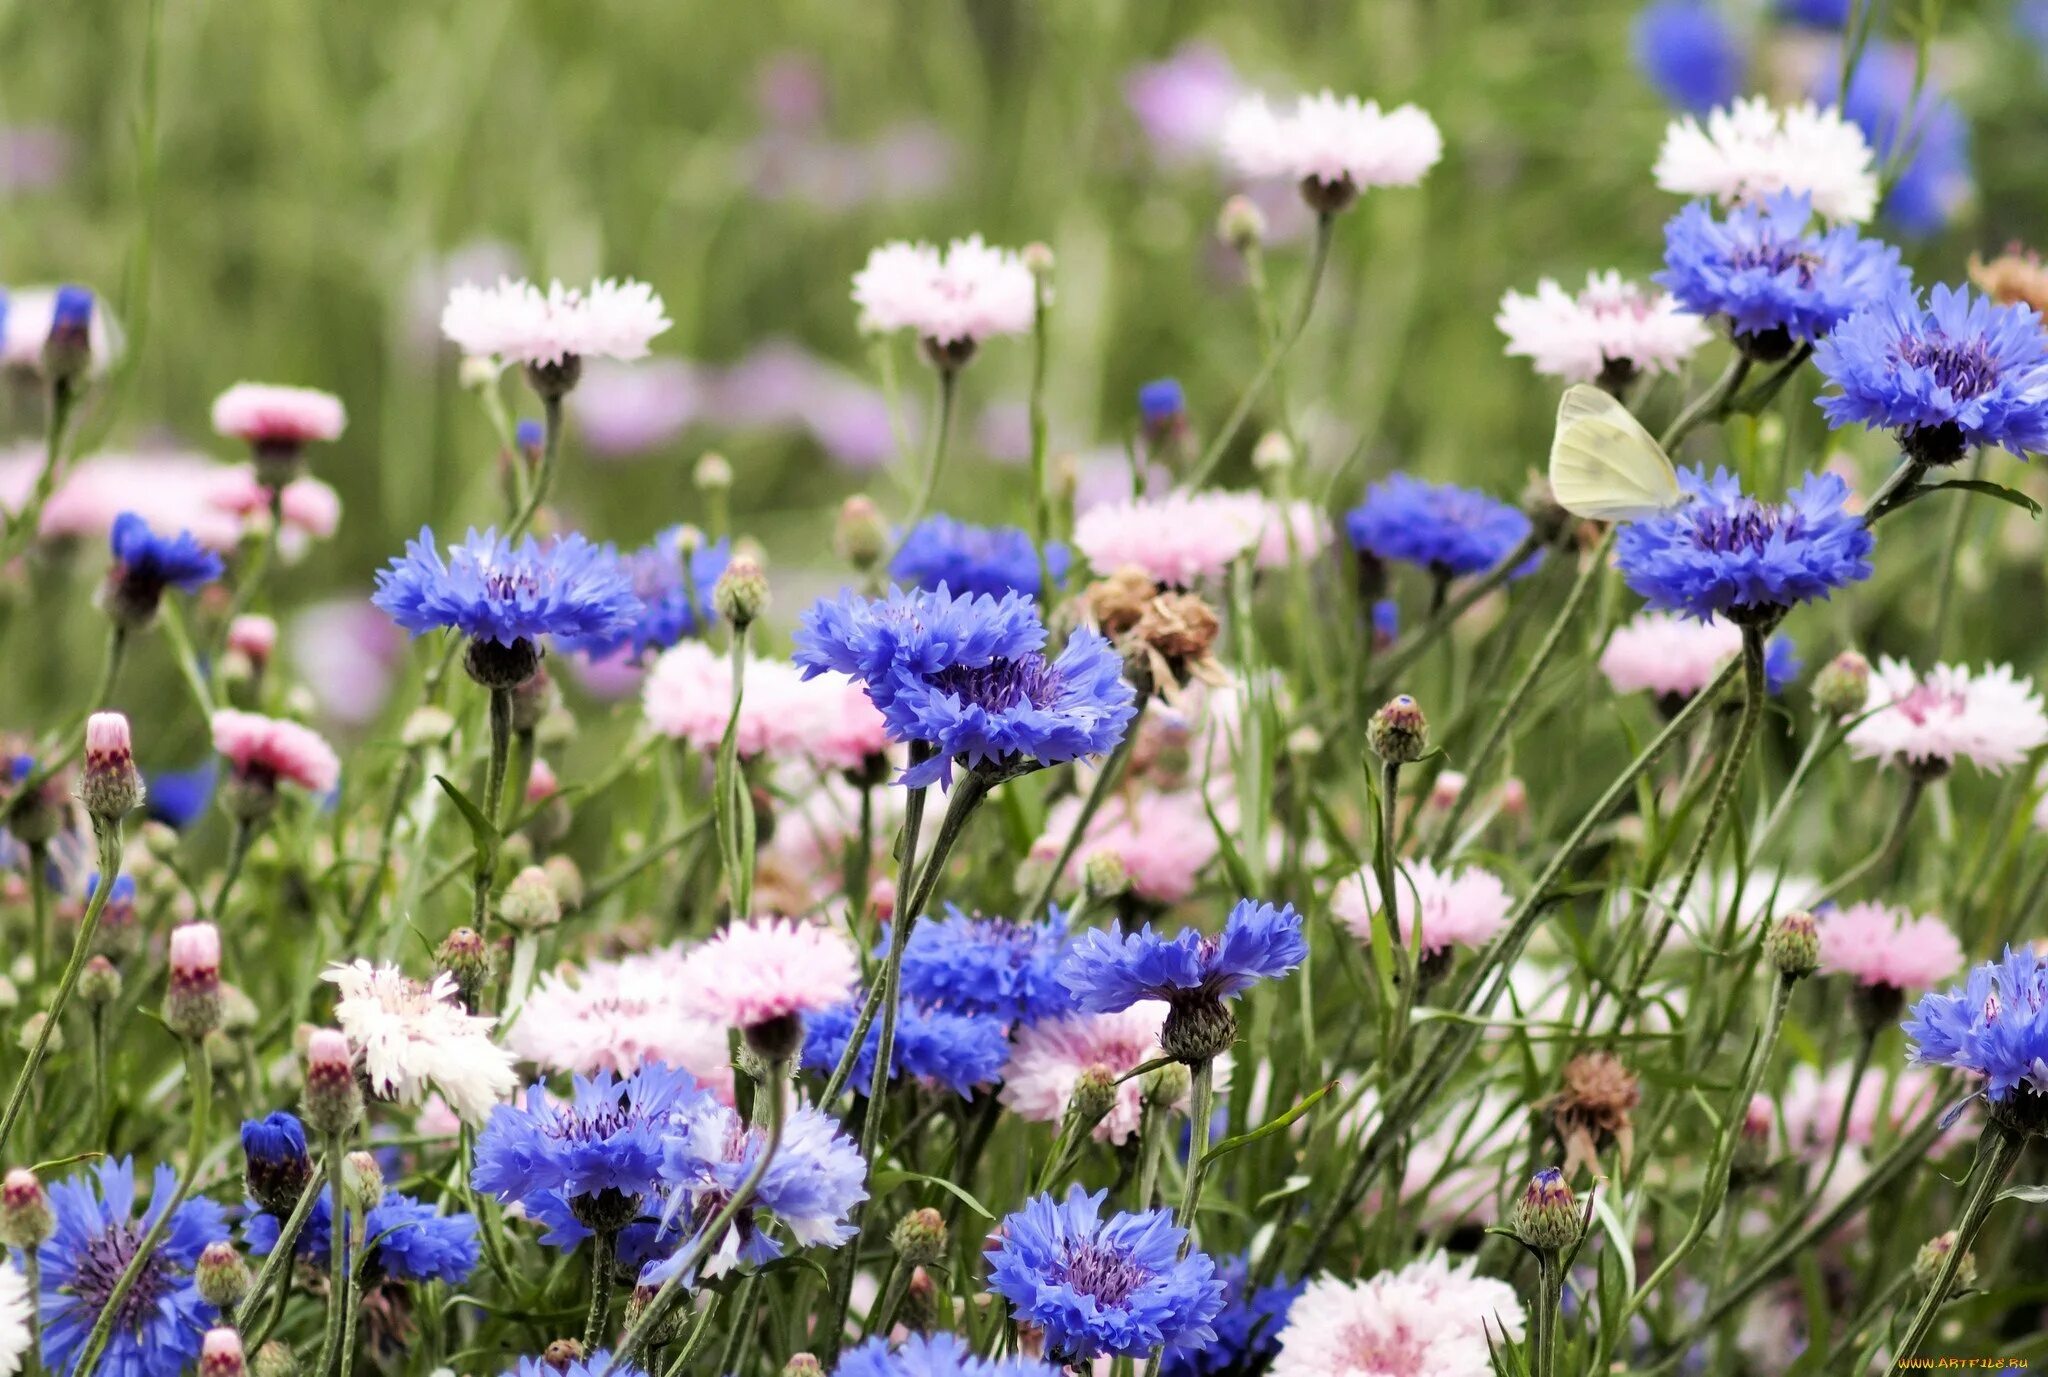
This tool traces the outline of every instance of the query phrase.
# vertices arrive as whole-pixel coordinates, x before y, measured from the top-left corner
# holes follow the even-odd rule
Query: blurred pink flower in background
[[[62,180],[70,168],[74,151],[74,141],[67,132],[55,126],[39,125],[0,126],[0,195],[48,188]]]
[[[425,260],[415,267],[405,286],[403,304],[406,340],[419,354],[436,354],[441,348],[441,315],[452,288],[461,285],[487,286],[503,277],[518,277],[524,270],[523,258],[516,249],[498,240],[472,240],[442,255]]]
[[[1224,118],[1245,89],[1229,59],[1218,48],[1199,40],[1182,44],[1163,61],[1134,67],[1124,79],[1124,99],[1146,136],[1154,157],[1163,163],[1178,164],[1215,158]]]
[[[344,725],[361,726],[375,718],[383,705],[405,651],[406,638],[390,619],[365,599],[343,598],[310,605],[292,620],[288,635],[292,660],[325,716]]]

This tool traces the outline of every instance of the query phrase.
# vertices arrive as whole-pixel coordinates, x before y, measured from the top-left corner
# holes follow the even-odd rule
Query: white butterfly
[[[1597,387],[1577,383],[1566,390],[1560,402],[1549,462],[1549,481],[1557,502],[1573,514],[1593,520],[1638,520],[1675,507],[1685,501],[1673,464],[1652,436],[1619,401]]]

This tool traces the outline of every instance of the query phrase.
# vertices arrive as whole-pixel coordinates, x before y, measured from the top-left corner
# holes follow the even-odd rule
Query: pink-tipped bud
[[[220,970],[221,952],[219,931],[212,923],[196,922],[174,928],[169,943],[169,982],[164,1005],[164,1020],[173,1030],[188,1038],[201,1039],[222,1025],[223,999]]]
[[[877,878],[870,887],[868,902],[871,915],[879,922],[885,922],[894,917],[897,901],[897,888],[893,880],[885,876]]]
[[[1467,777],[1458,771],[1446,770],[1438,775],[1432,783],[1427,802],[1432,811],[1446,812],[1454,806],[1466,787]]]
[[[265,665],[274,653],[278,636],[278,625],[270,617],[254,614],[245,614],[234,617],[228,628],[226,645],[229,650],[242,654],[258,667]]]
[[[53,1214],[45,1191],[36,1175],[28,1168],[15,1168],[8,1171],[0,1185],[0,1244],[24,1250],[33,1250],[50,1237],[54,1227]]]
[[[194,1267],[194,1280],[202,1299],[222,1312],[229,1312],[242,1301],[253,1285],[253,1278],[249,1268],[233,1244],[225,1240],[217,1240],[206,1245]]]
[[[79,787],[79,799],[93,818],[104,821],[119,819],[142,804],[145,789],[133,757],[131,733],[127,718],[120,713],[102,712],[88,716],[85,731],[85,768]]]
[[[1530,1248],[1553,1253],[1569,1249],[1578,1241],[1583,1230],[1583,1216],[1563,1172],[1556,1168],[1543,1168],[1535,1174],[1511,1209],[1510,1226],[1517,1237]]]
[[[242,1341],[238,1333],[231,1328],[221,1327],[208,1330],[203,1339],[199,1367],[202,1377],[241,1377],[246,1370]]]
[[[317,1029],[307,1041],[305,1078],[302,1105],[304,1121],[319,1133],[330,1136],[344,1133],[355,1125],[362,1112],[362,1097],[355,1075],[351,1051],[345,1034],[333,1029]]]
[[[525,797],[529,805],[541,802],[551,797],[558,791],[559,785],[556,775],[546,762],[537,759],[532,763],[525,789]]]
[[[1511,777],[1503,783],[1500,792],[1500,810],[1502,815],[1512,820],[1519,820],[1527,816],[1529,802],[1526,784],[1518,777]]]

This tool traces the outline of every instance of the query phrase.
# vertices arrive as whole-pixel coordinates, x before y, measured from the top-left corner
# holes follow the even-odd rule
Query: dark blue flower
[[[545,438],[544,428],[540,422],[530,418],[518,421],[514,430],[514,444],[521,450],[538,453],[544,444]]]
[[[1634,59],[1650,84],[1673,106],[1701,114],[1733,100],[1741,92],[1744,56],[1736,34],[1716,9],[1700,0],[1655,0],[1638,15],[1633,28]]]
[[[1038,555],[1030,535],[1017,527],[981,527],[938,514],[921,522],[908,533],[888,570],[892,578],[925,589],[946,587],[958,593],[999,598],[1012,591],[1042,597]],[[1044,551],[1047,569],[1056,584],[1064,582],[1071,558],[1066,546],[1052,542]]]
[[[218,768],[217,757],[210,756],[202,765],[186,771],[153,771],[148,773],[145,809],[148,817],[181,831],[203,817],[213,795]]]
[[[1726,316],[1735,334],[1760,353],[1788,351],[1790,341],[1809,343],[1822,337],[1855,310],[1911,282],[1895,248],[1860,237],[1851,226],[1813,230],[1809,199],[1785,192],[1759,203],[1735,205],[1719,220],[1705,202],[1686,206],[1666,224],[1666,268],[1654,276],[1685,310],[1704,316]]]
[[[463,1282],[475,1270],[481,1253],[475,1217],[461,1212],[442,1214],[434,1206],[398,1192],[389,1192],[367,1213],[360,1227],[372,1250],[365,1263],[372,1275],[403,1281]],[[323,1262],[329,1257],[332,1223],[332,1191],[322,1191],[294,1242],[293,1255]],[[252,1255],[265,1256],[276,1246],[281,1230],[280,1217],[268,1212],[252,1213],[243,1223],[243,1237]]]
[[[1371,609],[1374,649],[1383,649],[1391,645],[1398,637],[1400,624],[1399,605],[1393,598],[1381,598],[1374,602]]]
[[[274,1111],[262,1119],[243,1121],[240,1134],[245,1161],[245,1183],[249,1194],[267,1211],[286,1216],[294,1209],[312,1176],[313,1166],[302,1123],[288,1112]]]
[[[1480,492],[1448,484],[1434,484],[1397,472],[1368,490],[1364,502],[1346,515],[1346,526],[1353,547],[1380,559],[1413,563],[1444,579],[1489,570],[1515,549],[1531,530],[1527,517],[1515,507]],[[1515,572],[1518,577],[1534,567],[1534,561]]]
[[[1766,691],[1770,696],[1778,696],[1794,681],[1802,669],[1804,664],[1791,638],[1783,634],[1772,635],[1767,643],[1764,666]]]
[[[470,531],[462,544],[452,547],[444,563],[431,529],[426,528],[378,576],[372,602],[415,636],[440,628],[454,629],[471,640],[507,646],[551,636],[584,640],[622,632],[640,613],[640,604],[615,554],[572,532],[543,546],[529,535],[516,548],[493,531]]]
[[[2048,1096],[2048,963],[2029,946],[2007,947],[2002,962],[1987,962],[1971,970],[1962,986],[1921,997],[1902,1026],[1913,1043],[1910,1056],[1915,1063],[1948,1066],[1986,1077],[1985,1093],[1993,1103],[2003,1102],[2017,1090],[2035,1096]]]
[[[1846,23],[1854,0],[1778,0],[1777,11],[1783,19],[1817,28],[1840,29]]]
[[[574,1247],[597,1227],[618,1230],[651,1210],[651,1198],[660,1189],[663,1143],[671,1116],[706,1094],[687,1072],[650,1061],[623,1081],[603,1069],[591,1078],[575,1077],[569,1104],[552,1104],[542,1083],[531,1085],[523,1103],[496,1105],[476,1142],[471,1185],[509,1204],[517,1203],[550,1228],[541,1242],[558,1247]]]
[[[1278,1348],[1278,1338],[1291,1305],[1304,1289],[1303,1283],[1282,1281],[1254,1289],[1247,1256],[1240,1254],[1224,1260],[1217,1275],[1223,1286],[1223,1307],[1212,1321],[1216,1338],[1205,1345],[1171,1348],[1165,1353],[1161,1367],[1162,1377],[1217,1377],[1221,1373],[1261,1371]]]
[[[2024,304],[1999,305],[1966,289],[1936,285],[1923,306],[1919,293],[1903,289],[1851,317],[1814,352],[1817,366],[1840,391],[1819,400],[1832,426],[1857,424],[1894,431],[1907,452],[1927,462],[1953,462],[1972,446],[1998,446],[2020,456],[2048,448],[2048,341],[2038,316]]]
[[[153,1173],[149,1209],[140,1220],[135,1218],[136,1192],[132,1159],[100,1162],[90,1175],[81,1174],[56,1183],[48,1191],[55,1229],[36,1252],[41,1271],[39,1306],[43,1362],[51,1371],[66,1372],[76,1365],[87,1338],[106,1307],[117,1280],[135,1256],[138,1243],[176,1190],[176,1173],[163,1163]],[[216,1311],[200,1297],[190,1271],[206,1244],[228,1238],[226,1215],[219,1205],[202,1197],[185,1200],[172,1214],[165,1233],[118,1308],[99,1370],[124,1377],[175,1377],[193,1365]]]
[[[138,888],[135,878],[131,875],[117,875],[109,893],[106,906],[110,909],[123,908],[132,911],[135,905]],[[100,873],[96,871],[87,876],[85,896],[89,902],[96,894],[101,880]]]
[[[954,1012],[987,1015],[1007,1023],[1027,1025],[1074,1012],[1072,1002],[1055,974],[1068,945],[1067,921],[1057,910],[1044,922],[1033,924],[1001,918],[968,917],[949,904],[945,919],[920,923],[914,928],[903,957],[900,986],[907,999]]]
[[[185,530],[166,537],[153,531],[142,517],[132,512],[125,512],[116,517],[109,536],[114,562],[110,570],[104,596],[110,614],[131,624],[142,624],[155,614],[164,592],[172,587],[191,594],[224,573],[223,561]]]
[[[1106,752],[1117,745],[1135,711],[1135,692],[1121,677],[1122,661],[1103,636],[1085,629],[1075,631],[1057,660],[1044,657],[1046,632],[1033,601],[1024,595],[954,597],[945,587],[906,593],[893,587],[885,598],[869,600],[850,592],[818,602],[804,614],[796,635],[795,660],[808,677],[835,670],[861,682],[895,740],[930,743],[937,753],[901,777],[909,788],[950,780],[953,760],[1004,775]]]
[[[1148,923],[1139,933],[1119,935],[1093,928],[1081,937],[1061,967],[1060,978],[1083,1010],[1100,1013],[1118,1012],[1145,998],[1180,1004],[1196,1000],[1215,1001],[1235,996],[1259,980],[1278,977],[1297,967],[1308,953],[1299,915],[1291,905],[1277,907],[1244,899],[1233,908],[1219,937],[1209,937],[1193,929],[1184,929],[1170,939],[1156,933]]]
[[[1781,609],[1828,596],[1835,589],[1868,577],[1873,537],[1861,521],[1842,510],[1849,488],[1836,474],[1812,474],[1781,503],[1770,506],[1742,493],[1737,478],[1718,468],[1711,480],[1693,467],[1679,472],[1680,486],[1692,500],[1645,520],[1623,524],[1617,536],[1617,562],[1628,585],[1659,610],[1685,612],[1704,621],[1714,615]]]
[[[56,289],[52,307],[50,333],[54,337],[64,332],[81,332],[89,329],[96,303],[95,294],[88,288],[72,284],[63,284]]]
[[[1141,431],[1149,445],[1157,447],[1186,434],[1188,422],[1185,393],[1177,379],[1163,378],[1142,385],[1137,393]]]
[[[1009,1056],[1006,1022],[990,1014],[934,1008],[906,998],[900,1005],[892,1047],[890,1079],[906,1076],[947,1086],[962,1097],[970,1097],[977,1088],[997,1083]],[[858,1000],[813,1015],[806,1020],[802,1064],[808,1070],[829,1075],[845,1053],[861,1005]],[[879,1050],[880,1014],[870,1024],[850,1075],[849,1085],[860,1094],[871,1094],[875,1060]]]
[[[1042,1194],[1005,1219],[987,1251],[989,1289],[1009,1302],[1014,1319],[1044,1331],[1049,1356],[1072,1363],[1105,1354],[1138,1357],[1160,1348],[1200,1348],[1216,1339],[1211,1323],[1222,1307],[1222,1285],[1209,1258],[1198,1252],[1179,1257],[1185,1233],[1164,1209],[1101,1218],[1106,1191],[1089,1194],[1074,1186],[1063,1202]]]
[[[730,542],[723,540],[708,545],[699,540],[686,556],[684,552],[684,527],[676,526],[660,532],[649,545],[618,557],[641,609],[625,626],[593,637],[557,638],[564,649],[580,651],[597,659],[627,648],[635,659],[670,647],[687,638],[702,635],[716,619],[712,596],[715,585],[730,560]]]
[[[506,1370],[504,1377],[649,1377],[645,1370],[631,1362],[614,1362],[611,1349],[599,1349],[581,1357],[568,1359],[565,1367],[560,1359],[549,1356],[522,1356],[512,1368]]]
[[[833,1370],[835,1377],[1059,1377],[1061,1370],[1041,1361],[1020,1357],[996,1360],[977,1357],[961,1337],[948,1331],[927,1335],[911,1334],[893,1351],[887,1338],[876,1337],[842,1355]]]
[[[1865,51],[1852,76],[1842,113],[1863,130],[1887,175],[1882,214],[1887,221],[1911,235],[1927,236],[1945,227],[1971,198],[1974,181],[1969,148],[1969,126],[1958,106],[1927,81],[1910,45],[1872,45]],[[1829,72],[1821,97],[1831,101],[1839,88],[1839,72]]]

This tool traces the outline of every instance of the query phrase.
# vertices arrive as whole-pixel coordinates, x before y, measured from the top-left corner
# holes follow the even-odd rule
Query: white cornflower
[[[1504,294],[1495,323],[1507,338],[1506,354],[1529,357],[1537,373],[1572,382],[1593,382],[1612,367],[1626,375],[1675,372],[1712,336],[1701,318],[1680,310],[1668,293],[1647,289],[1612,272],[1589,274],[1585,288],[1574,296],[1552,279],[1541,279],[1533,296],[1512,290]]]
[[[1384,111],[1377,103],[1326,91],[1299,99],[1291,112],[1278,113],[1258,94],[1241,99],[1226,119],[1222,138],[1226,156],[1246,177],[1285,178],[1301,184],[1305,198],[1319,210],[1339,210],[1360,192],[1379,186],[1414,186],[1441,157],[1444,145],[1436,124],[1426,112],[1409,103]]]
[[[1670,124],[1653,171],[1659,187],[1682,195],[1710,197],[1724,204],[1790,191],[1808,195],[1816,212],[1831,222],[1862,223],[1874,216],[1880,195],[1875,156],[1861,129],[1833,108],[1822,109],[1809,102],[1778,111],[1761,97],[1752,97],[1712,111],[1704,127],[1690,114]]]
[[[1274,1377],[1486,1377],[1493,1372],[1488,1341],[1519,1340],[1524,1331],[1523,1310],[1513,1288],[1500,1280],[1473,1276],[1473,1259],[1453,1269],[1440,1254],[1364,1281],[1348,1282],[1329,1275],[1311,1282],[1291,1305],[1270,1370]]]
[[[443,333],[469,357],[494,357],[506,363],[539,366],[597,357],[626,361],[646,357],[652,339],[671,327],[662,300],[647,284],[632,280],[597,280],[586,290],[551,282],[545,292],[528,281],[501,278],[494,287],[461,284],[452,289],[440,320]]]
[[[1871,679],[1870,711],[1848,732],[1847,743],[1856,758],[1873,758],[1929,776],[1943,774],[1959,759],[1966,759],[1990,773],[2001,773],[2048,740],[2048,715],[2030,680],[2016,676],[2010,665],[1989,666],[1975,675],[1965,666],[1938,665],[1922,677],[1902,661],[1883,659]]]
[[[11,1260],[0,1259],[0,1377],[10,1377],[20,1370],[23,1358],[33,1343],[34,1303],[23,1275]]]
[[[431,1083],[461,1118],[476,1123],[517,1088],[512,1055],[490,1041],[493,1019],[468,1013],[459,1001],[453,976],[442,971],[429,986],[411,979],[392,965],[375,966],[361,959],[331,967],[322,977],[337,987],[336,1020],[360,1058],[371,1089],[381,1098],[419,1104]]]
[[[884,332],[907,329],[916,333],[937,362],[963,363],[981,341],[998,335],[1027,333],[1032,327],[1036,309],[1036,281],[1017,252],[991,246],[976,235],[952,242],[944,252],[929,244],[895,241],[875,248],[853,280],[852,298],[861,311],[865,327]]]

